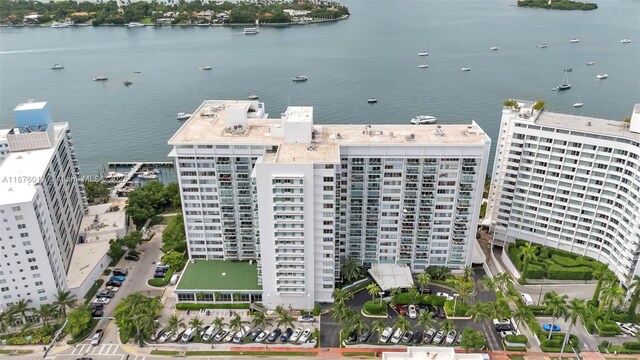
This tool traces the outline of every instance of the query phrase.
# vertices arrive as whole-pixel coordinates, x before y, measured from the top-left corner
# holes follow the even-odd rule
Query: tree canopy
[[[143,344],[144,340],[149,338],[155,329],[155,319],[159,316],[162,306],[158,297],[152,298],[146,296],[139,292],[136,292],[129,295],[120,301],[114,312],[115,323],[118,327],[119,331],[127,335],[127,337],[136,339],[138,343]]]

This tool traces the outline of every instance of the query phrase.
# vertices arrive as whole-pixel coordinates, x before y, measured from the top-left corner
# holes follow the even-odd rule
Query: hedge
[[[368,301],[364,304],[363,308],[364,312],[371,315],[387,315],[387,304],[384,300],[381,305],[379,301]]]
[[[555,264],[550,266],[547,271],[547,279],[570,280],[590,280],[592,277],[592,273],[593,269],[584,266],[580,267],[567,268]]]
[[[419,296],[417,302],[418,305],[444,306],[446,300],[444,297],[438,296],[432,294],[430,295]],[[394,295],[393,300],[393,304],[404,305],[412,304],[412,302],[408,292],[405,292]]]
[[[163,279],[163,281],[164,285],[170,284],[169,283],[174,273],[174,271],[171,267],[166,273]]]
[[[528,306],[528,308],[532,311],[534,315],[543,316],[551,316],[552,314],[552,312],[548,310],[547,309],[545,306],[541,305],[534,305],[532,306]]]
[[[640,350],[640,342],[623,342],[623,347],[628,350]]]
[[[200,303],[179,303],[175,305],[177,310],[189,310],[210,309],[249,309],[249,303],[224,304]]]
[[[537,265],[533,264],[530,263],[527,268],[526,277],[528,279],[540,279],[544,278],[545,272],[544,268],[541,267]]]
[[[506,336],[505,340],[511,343],[519,343],[526,344],[528,341],[527,337],[524,335],[509,335],[507,336]]]
[[[85,339],[90,335],[91,335],[94,329],[98,324],[100,320],[96,318],[92,318],[87,328],[80,334],[76,337],[75,338],[71,338],[67,343],[69,345],[75,344]]]
[[[455,302],[455,314],[453,311],[454,305],[454,301],[452,300],[447,300],[445,303],[444,307],[448,316],[460,316],[460,317],[468,315],[466,315],[469,309],[469,305],[465,304],[460,301]]]
[[[102,285],[105,281],[103,279],[99,279],[95,281],[95,282],[92,286],[88,291],[84,298],[85,299],[84,304],[89,304],[93,299],[98,290]]]
[[[596,323],[599,333],[600,336],[614,336],[620,334],[620,327],[616,324],[612,322],[607,323],[603,323],[600,319]]]
[[[163,279],[159,278],[151,278],[153,279],[148,279],[147,284],[150,286],[157,287],[161,287],[165,284],[164,283]]]

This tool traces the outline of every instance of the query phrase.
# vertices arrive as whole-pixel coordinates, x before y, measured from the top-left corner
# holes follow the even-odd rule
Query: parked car
[[[414,344],[418,344],[422,343],[424,336],[423,332],[422,331],[418,331],[414,333],[412,338],[411,341]]]
[[[217,332],[218,329],[212,325],[205,331],[202,337],[202,340],[206,342],[207,342],[212,339],[216,335],[218,331]]]
[[[447,300],[452,300],[455,298],[449,294],[445,292],[438,292],[437,291],[436,296],[444,297]]]
[[[505,318],[501,320],[497,319],[493,319],[492,321],[494,326],[500,324],[506,324],[511,325],[511,323],[510,319],[506,318]]]
[[[121,283],[123,282],[115,280],[111,280],[106,283],[107,288],[108,287],[119,287],[123,284]]]
[[[257,342],[261,342],[268,338],[269,333],[268,331],[262,331],[255,339],[254,341]]]
[[[300,328],[296,328],[294,332],[291,336],[289,340],[289,341],[293,342],[297,342],[299,339],[303,331],[304,330]],[[357,337],[357,332],[356,335]]]
[[[203,338],[205,334],[209,329],[209,328],[213,327],[210,325],[209,325],[205,326],[206,327],[200,329],[199,334],[201,339]]]
[[[152,340],[156,341],[157,340],[164,334],[165,330],[166,329],[159,328],[152,334],[151,339]]]
[[[441,344],[445,337],[445,335],[444,331],[440,330],[442,331],[438,331],[438,332],[433,339],[433,343],[436,344]]]
[[[547,331],[558,332],[562,330],[558,324],[553,324],[553,326],[550,324],[546,323],[544,324],[543,325],[543,330],[549,332]]]
[[[443,307],[439,306],[437,309],[436,317],[439,318],[443,319],[446,318],[446,314]]]
[[[396,305],[395,308],[396,312],[401,316],[405,316],[406,314],[405,310],[405,306],[401,305]]]
[[[348,336],[346,340],[348,342],[354,342],[358,339],[358,335],[357,330],[353,330]]]
[[[231,331],[227,334],[227,336],[221,341],[226,342],[231,342],[233,339],[236,333],[235,333]]]
[[[110,298],[97,298],[93,300],[93,303],[100,304],[109,304],[110,300]]]
[[[308,341],[312,333],[310,329],[308,329],[308,328],[304,330],[298,341],[300,343],[304,343]]]
[[[282,334],[282,330],[278,328],[276,328],[268,335],[267,340],[270,342],[275,342],[279,337]]]
[[[387,343],[389,340],[393,332],[393,328],[389,327],[386,327],[381,334],[380,339],[379,337],[379,342],[383,343]]]
[[[103,331],[103,329],[98,329],[93,336],[90,343],[91,345],[96,346],[100,343]]]
[[[119,287],[117,286],[106,286],[104,290],[115,292],[117,292],[119,289]]]
[[[91,303],[91,309],[92,311],[98,309],[103,310],[104,306],[104,304],[98,303]]]
[[[132,254],[128,254],[125,256],[125,260],[134,261],[138,261],[140,259],[139,256]]]
[[[431,328],[425,332],[424,343],[431,343],[433,339],[436,334],[436,329],[432,328]]]
[[[245,337],[249,333],[250,329],[248,326],[244,326],[235,334],[232,340],[235,343],[241,343]]]
[[[107,290],[103,290],[99,292],[96,295],[97,298],[112,298],[115,294],[114,292]]]
[[[280,340],[283,342],[287,342],[293,333],[294,332],[292,328],[287,328],[280,337]]]
[[[496,331],[500,332],[501,331],[508,331],[512,330],[512,326],[509,324],[497,324],[499,325],[495,325],[495,327]]]
[[[445,343],[448,345],[452,345],[454,343],[457,333],[455,330],[450,330],[452,331],[449,331],[446,337]]]
[[[126,278],[125,276],[112,276],[110,279],[110,281],[116,281],[123,282],[127,279]]]
[[[408,307],[408,311],[409,317],[413,319],[417,318],[417,313],[416,306],[414,305],[409,305]]]
[[[159,342],[164,342],[169,339],[170,339],[173,334],[173,332],[171,331],[166,331],[156,340]]]
[[[217,342],[221,342],[230,331],[228,328],[224,328],[218,332],[214,337],[214,341]]]
[[[104,315],[104,311],[101,309],[93,309],[92,312],[92,317],[102,317]]]
[[[397,328],[395,332],[393,334],[390,341],[395,344],[399,343],[402,338],[403,334],[404,336],[404,332],[401,328]]]
[[[172,335],[170,339],[171,342],[177,342],[181,337],[184,333],[185,330],[175,330]]]
[[[413,332],[410,330],[409,330],[405,332],[402,337],[401,340],[402,343],[409,343],[413,336]]]
[[[312,315],[302,315],[298,317],[298,322],[313,322],[315,321],[315,317]]]
[[[459,345],[462,340],[462,331],[460,331],[457,336],[455,342],[454,340],[454,345]]]
[[[262,333],[262,329],[260,328],[255,328],[249,335],[249,339],[250,337],[251,341],[255,341],[256,338]]]
[[[122,276],[126,277],[128,274],[128,270],[123,268],[114,268],[112,272],[114,276]]]
[[[186,329],[181,338],[181,341],[185,342],[189,342],[192,341],[195,336],[197,332],[197,329],[193,327],[189,327],[191,328]]]
[[[500,335],[502,339],[507,338],[505,337],[512,335],[516,335],[511,331],[502,331],[501,330]]]
[[[155,272],[154,274],[154,278],[164,278],[166,273],[160,272]]]
[[[372,334],[373,333],[371,329],[367,328],[363,329],[358,339],[359,342],[367,342],[370,338]]]

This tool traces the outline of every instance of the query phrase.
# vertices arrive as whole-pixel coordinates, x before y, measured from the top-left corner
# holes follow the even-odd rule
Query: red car
[[[395,309],[400,316],[404,316],[406,315],[405,306],[403,305],[396,305]]]

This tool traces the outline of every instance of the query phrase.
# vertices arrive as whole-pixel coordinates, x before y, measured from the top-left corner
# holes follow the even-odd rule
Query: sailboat
[[[378,102],[377,98],[375,98],[373,91],[372,93],[372,97],[370,97],[367,101],[367,103],[372,104],[374,104]]]
[[[64,65],[63,65],[62,61],[60,61],[56,63],[50,68],[54,70],[59,70],[64,69]]]
[[[422,64],[419,65],[418,68],[424,69],[428,68],[428,65],[426,63],[426,59],[424,59]]]
[[[429,56],[428,48],[428,44],[427,43],[426,50],[422,52],[420,52],[419,51],[418,56]]]
[[[545,37],[545,42],[538,45],[536,46],[539,48],[547,48],[548,46],[548,36]]]
[[[565,70],[562,84],[556,89],[559,91],[563,91],[567,90],[571,88],[571,84],[569,82],[568,75],[568,71],[567,73]]]

